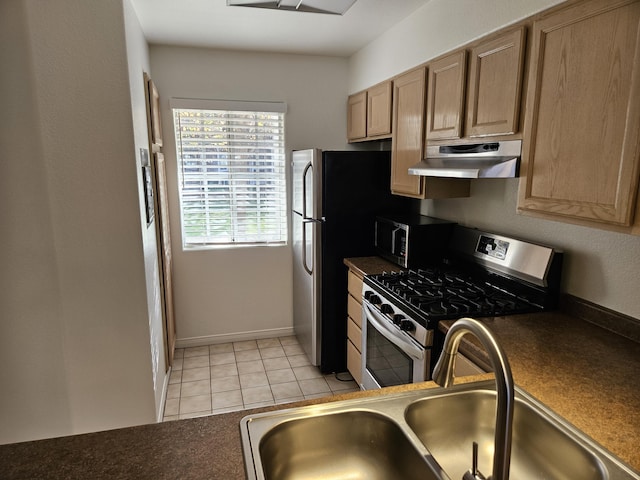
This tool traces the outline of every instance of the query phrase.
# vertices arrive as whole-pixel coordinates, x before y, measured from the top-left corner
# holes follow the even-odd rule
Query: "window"
[[[212,246],[259,245],[285,244],[287,236],[285,160],[284,145],[284,104],[278,103],[233,102],[172,99],[171,103],[174,119],[178,162],[182,236],[184,249]]]

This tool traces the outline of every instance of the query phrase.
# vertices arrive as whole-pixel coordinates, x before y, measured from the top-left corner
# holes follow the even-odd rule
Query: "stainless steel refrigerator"
[[[293,312],[295,333],[313,365],[318,365],[323,373],[346,371],[347,311],[347,269],[343,262],[344,258],[374,255],[374,215],[411,210],[411,199],[390,195],[390,152],[321,151],[317,148],[292,152],[292,193],[293,285]]]

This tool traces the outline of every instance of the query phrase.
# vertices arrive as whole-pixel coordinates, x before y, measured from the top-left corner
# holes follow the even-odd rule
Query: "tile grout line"
[[[181,355],[174,357],[182,361],[180,372],[180,381],[173,384],[180,384],[178,396],[165,399],[165,410],[167,401],[177,398],[177,413],[173,415],[164,415],[164,421],[180,418],[209,415],[252,408],[267,405],[276,405],[352,391],[358,389],[356,385],[338,389],[332,388],[332,384],[327,379],[331,375],[325,375],[320,372],[314,372],[311,377],[299,379],[294,369],[302,367],[313,367],[305,357],[302,364],[294,366],[290,361],[291,357],[305,355],[295,337],[276,337],[272,339],[262,339],[239,342],[230,342],[226,344],[211,345],[181,349]],[[247,403],[244,391],[252,386],[243,386],[240,380],[241,373],[238,368],[238,363],[246,363],[259,360],[256,358],[238,362],[237,353],[251,351],[257,350],[262,370],[254,372],[248,372],[244,374],[262,373],[267,383],[255,387],[268,386],[271,399],[257,402]],[[209,406],[208,410],[181,413],[183,401],[184,384],[206,380],[197,378],[184,382],[184,371],[193,368],[208,368],[208,388]],[[234,365],[235,374],[229,377],[237,377],[238,389],[233,389],[214,392],[213,387],[212,366]],[[214,409],[214,399],[216,394],[223,394],[232,391],[238,391],[241,403]],[[273,386],[286,383],[295,383],[301,395],[277,399]],[[301,382],[320,379],[324,381],[325,389],[313,393],[305,394]],[[290,370],[293,374],[293,380],[273,383],[267,372],[273,372],[279,370]],[[233,353],[234,363],[212,364],[211,356],[219,353]],[[279,358],[285,358],[289,367],[268,369],[263,360],[275,360]],[[199,357],[207,355],[206,366],[197,360],[184,362],[189,358]],[[278,348],[285,354],[280,356],[278,351],[271,351],[268,357],[264,358],[265,350],[271,348]],[[200,365],[184,369],[185,363],[189,364]],[[212,348],[217,346],[220,351],[212,352]],[[288,338],[287,343],[282,343],[282,338]],[[245,354],[248,359],[255,355]],[[291,345],[298,348],[285,348]]]

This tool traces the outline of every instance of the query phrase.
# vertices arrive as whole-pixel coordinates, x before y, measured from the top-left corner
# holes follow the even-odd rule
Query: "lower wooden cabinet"
[[[362,290],[363,282],[362,278],[352,270],[348,270],[348,274],[347,313],[348,311],[347,326],[347,368],[350,373],[359,386],[362,381],[362,357],[361,353],[362,345],[362,332],[361,328],[362,318]]]
[[[361,353],[350,340],[347,343],[347,367],[355,382],[360,386],[362,382],[362,358]]]

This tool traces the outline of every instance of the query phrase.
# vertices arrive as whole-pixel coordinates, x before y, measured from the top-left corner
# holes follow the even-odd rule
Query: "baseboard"
[[[242,341],[285,336],[290,336],[295,334],[293,327],[271,329],[228,334],[222,334],[194,337],[180,338],[176,339],[176,348],[183,348]]]

